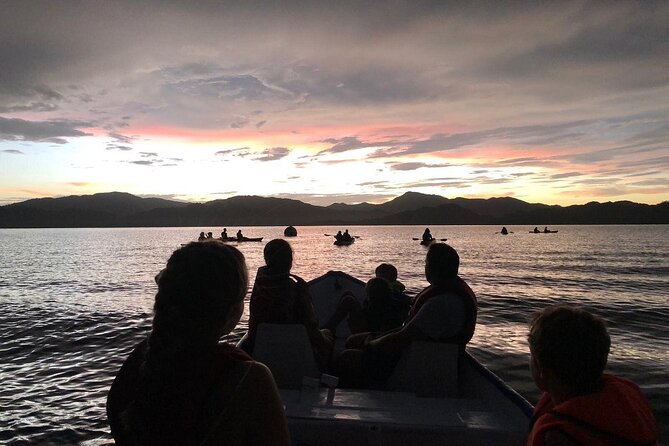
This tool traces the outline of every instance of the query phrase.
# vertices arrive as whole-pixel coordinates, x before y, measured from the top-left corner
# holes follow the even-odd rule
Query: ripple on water
[[[0,229],[0,302],[3,310],[0,314],[0,444],[57,444],[108,445],[111,441],[106,423],[105,404],[107,392],[116,372],[135,344],[149,332],[155,283],[153,277],[177,245],[200,231],[187,228],[164,228],[158,229],[13,231]],[[556,237],[538,237],[517,231],[512,237],[493,236],[499,228],[452,226],[431,228],[433,233],[447,238],[461,255],[461,272],[480,298],[479,324],[469,351],[532,402],[539,396],[528,372],[527,316],[552,303],[581,304],[607,320],[613,341],[608,370],[636,381],[650,399],[666,438],[669,421],[669,386],[666,375],[669,364],[669,272],[669,227],[629,227],[635,237],[617,238],[614,227],[561,227]],[[358,227],[351,230],[363,237],[349,249],[333,249],[331,239],[322,236],[335,228],[301,228],[299,237],[291,241],[295,252],[295,272],[309,280],[330,269],[343,270],[367,281],[380,262],[394,263],[409,292],[415,294],[424,287],[423,266],[426,249],[406,244],[425,229],[413,227]],[[263,262],[261,245],[242,246],[252,279]],[[249,228],[245,231],[270,239],[281,235],[278,228]],[[243,323],[229,338],[234,342],[244,333]]]

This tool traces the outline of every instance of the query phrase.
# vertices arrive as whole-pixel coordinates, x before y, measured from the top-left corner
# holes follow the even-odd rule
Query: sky
[[[0,206],[35,198],[123,191],[140,196],[202,202],[245,194],[292,198],[314,204],[384,202],[409,191],[454,197],[481,198],[508,196],[531,202],[565,205],[624,200],[653,204],[669,200],[669,1],[454,2],[450,1],[243,1],[58,1],[3,0],[0,18]]]

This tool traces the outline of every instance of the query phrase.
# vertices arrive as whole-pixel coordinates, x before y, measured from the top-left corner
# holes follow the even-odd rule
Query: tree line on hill
[[[240,196],[203,203],[187,203],[156,198],[142,198],[127,193],[113,192],[90,195],[35,199],[0,207],[0,228],[90,227],[147,227],[316,225],[416,225],[481,224],[510,225],[518,224],[537,225],[577,224],[669,224],[669,202],[652,205],[624,201],[600,203],[593,202],[582,205],[562,206],[531,203],[508,197],[483,199],[449,198],[410,192],[382,204],[363,203],[354,205],[338,203],[327,206],[318,206],[291,199],[251,196]]]

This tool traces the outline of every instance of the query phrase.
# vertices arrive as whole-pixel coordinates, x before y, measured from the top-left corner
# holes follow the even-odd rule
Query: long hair
[[[184,430],[183,411],[188,410],[188,403],[198,397],[188,390],[196,388],[214,358],[217,343],[232,308],[244,299],[248,284],[248,276],[244,257],[237,249],[217,241],[192,242],[175,251],[167,262],[167,266],[156,277],[158,291],[155,297],[153,322],[144,361],[140,369],[141,387],[134,404],[123,415],[124,423],[137,444],[166,444],[165,440],[179,441],[180,436],[189,436]]]

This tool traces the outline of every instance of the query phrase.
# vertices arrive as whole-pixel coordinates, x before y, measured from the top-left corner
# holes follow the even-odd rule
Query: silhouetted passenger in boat
[[[467,343],[471,340],[475,330],[477,309],[476,296],[469,286],[458,275],[459,257],[455,249],[445,243],[434,243],[429,248],[425,263],[425,276],[430,285],[417,295],[405,323],[402,328],[376,336],[371,333],[362,333],[351,336],[347,341],[345,350],[334,365],[335,372],[340,376],[340,384],[344,387],[358,387],[367,385],[370,381],[385,381],[390,377],[404,350],[412,341],[427,340],[458,345],[463,353]]]
[[[236,238],[239,240],[243,239],[244,237],[241,230],[242,229],[238,230],[236,234]]]
[[[221,239],[225,240],[226,239],[228,238],[227,229],[228,228],[224,228],[224,229],[221,233]]]
[[[508,234],[508,231],[506,227],[503,227],[500,232],[501,234],[506,235]]]
[[[545,227],[543,231],[544,233],[548,233],[549,231],[547,227]]]
[[[535,233],[539,233],[540,231],[539,232],[538,227],[535,227],[533,231]]]
[[[337,241],[343,241],[343,235],[340,229],[335,236],[334,236]]]
[[[375,276],[385,279],[389,284],[392,291],[394,295],[401,294],[404,298],[409,299],[404,293],[406,286],[397,280],[398,274],[397,268],[393,265],[388,263],[380,263],[375,270]]]
[[[254,361],[244,352],[229,344],[219,343],[220,337],[227,334],[236,326],[243,312],[248,279],[244,257],[239,251],[218,241],[207,241],[202,243],[191,243],[173,253],[166,266],[156,277],[158,288],[155,300],[152,330],[148,337],[137,345],[119,371],[108,394],[107,413],[112,435],[117,445],[192,445],[215,444],[248,445],[289,445],[289,436],[283,406],[271,373],[264,365]]]
[[[204,232],[201,232],[198,238],[198,241],[201,241],[206,240],[206,237]]]
[[[266,244],[264,251],[264,257],[266,265],[258,269],[250,300],[250,311],[248,337],[247,343],[244,348],[250,353],[253,349],[258,325],[262,323],[299,324],[305,325],[316,359],[322,368],[328,361],[332,350],[332,339],[329,331],[321,331],[313,305],[313,301],[306,282],[298,276],[290,273],[292,267],[293,255],[292,249],[289,243],[282,239],[275,239]]]
[[[338,325],[347,318],[348,323],[351,333],[372,332],[384,332],[401,326],[405,319],[409,308],[409,304],[402,306],[395,301],[390,285],[385,279],[377,277],[368,281],[365,287],[366,296],[362,304],[358,300],[350,291],[344,292],[335,311],[323,328],[330,330],[330,332],[335,333]]]
[[[206,238],[207,239],[213,239],[213,234],[212,232],[208,232]]]
[[[426,243],[433,241],[434,239],[430,232],[429,228],[426,228],[422,236],[422,241]]]
[[[342,235],[342,241],[350,241],[352,240],[352,236],[349,233],[348,229],[346,229]]]
[[[584,310],[566,306],[552,306],[534,314],[531,320],[528,338],[530,350],[530,369],[537,387],[544,392],[534,410],[533,424],[526,446],[564,446],[655,445],[658,437],[658,429],[650,406],[637,386],[628,380],[604,373],[610,346],[610,338],[603,321]]]

